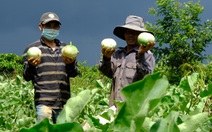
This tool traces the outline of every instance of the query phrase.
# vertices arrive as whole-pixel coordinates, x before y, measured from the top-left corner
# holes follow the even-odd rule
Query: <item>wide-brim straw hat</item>
[[[144,28],[144,19],[141,17],[133,15],[129,15],[126,19],[125,23],[123,24],[125,25],[122,25],[115,27],[113,32],[114,34],[115,35],[120,38],[124,40],[125,40],[124,34],[126,29],[134,30],[140,32],[148,32],[152,34],[154,33],[150,31],[148,31],[148,30]]]

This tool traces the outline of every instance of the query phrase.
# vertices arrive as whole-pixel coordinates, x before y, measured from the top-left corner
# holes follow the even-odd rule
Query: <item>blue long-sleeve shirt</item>
[[[126,52],[126,48],[120,47],[117,51],[113,53],[110,60],[108,60],[103,57],[99,64],[99,70],[105,75],[110,78],[112,78],[112,85],[110,95],[109,106],[113,105],[113,100],[117,100],[122,101],[124,100],[123,96],[120,93],[121,89],[130,84],[136,81],[143,79],[143,77],[147,74],[153,73],[154,68],[155,64],[155,59],[151,51],[148,51],[143,54],[139,56],[137,56],[137,54],[139,46],[136,46],[132,51],[128,53]]]

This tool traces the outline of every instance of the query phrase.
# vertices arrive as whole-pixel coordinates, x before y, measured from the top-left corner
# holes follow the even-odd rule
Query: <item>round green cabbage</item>
[[[102,40],[101,44],[102,46],[110,49],[111,48],[115,48],[117,44],[115,40],[111,38],[106,38]]]
[[[42,53],[40,49],[37,47],[30,47],[27,52],[27,57],[29,58],[33,57],[34,59],[41,58]]]
[[[73,45],[71,41],[70,44],[63,47],[62,50],[62,55],[68,57],[69,58],[76,57],[77,56],[79,52],[76,46]]]
[[[142,46],[146,46],[149,42],[155,42],[155,38],[151,33],[143,32],[139,34],[138,37],[138,43],[144,45]]]

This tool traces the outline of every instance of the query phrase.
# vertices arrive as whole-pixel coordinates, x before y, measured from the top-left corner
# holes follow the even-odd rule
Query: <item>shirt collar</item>
[[[56,44],[57,47],[58,45],[58,48],[61,44],[60,40],[56,39],[54,39],[54,40]],[[41,36],[40,41],[42,44],[42,45],[46,45],[47,46],[42,38]]]
[[[119,49],[120,50],[124,52],[126,52],[126,50],[127,46],[123,47],[118,47]],[[139,45],[137,46],[132,50],[135,51],[137,52],[139,49]]]

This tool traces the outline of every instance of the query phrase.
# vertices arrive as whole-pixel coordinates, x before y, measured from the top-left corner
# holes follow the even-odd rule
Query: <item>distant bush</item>
[[[22,62],[22,56],[19,56],[15,54],[0,54],[0,74],[6,76],[10,77],[14,77],[17,73],[18,74],[22,73],[23,69]]]

